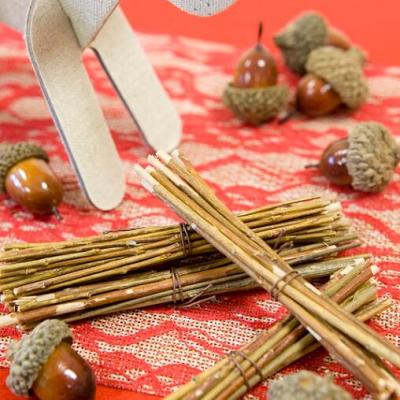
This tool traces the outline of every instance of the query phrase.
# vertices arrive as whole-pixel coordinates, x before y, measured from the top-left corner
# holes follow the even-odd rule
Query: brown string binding
[[[274,242],[273,248],[274,250],[278,249],[279,245],[280,246],[282,239],[283,235],[287,232],[283,229],[282,228],[279,232],[279,233]]]
[[[235,357],[238,353],[237,351],[231,351],[228,355],[229,360],[233,363],[235,367],[239,372],[248,390],[252,389],[249,381],[247,378],[245,371],[238,361],[237,361]]]
[[[260,379],[262,382],[264,379],[264,377],[261,369],[256,362],[249,358],[249,357],[247,354],[240,350],[235,351],[235,352],[252,365]]]
[[[213,284],[210,283],[197,294],[193,297],[187,300],[181,307],[184,308],[189,308],[203,303],[208,301],[215,300],[217,296],[213,295],[202,299],[199,297],[202,297],[208,291],[212,288],[213,288]]]
[[[278,296],[287,285],[293,280],[299,277],[299,273],[297,271],[293,270],[280,277],[275,283],[274,283],[271,289],[270,293],[273,299],[278,300]],[[280,288],[279,285],[282,281],[284,283],[283,284]]]
[[[190,256],[192,253],[192,246],[189,231],[190,229],[188,225],[184,223],[180,223],[179,226],[179,231],[182,249],[183,249],[183,256],[186,257]]]
[[[184,304],[183,303],[182,308],[190,308],[201,304],[207,302],[212,301],[216,301],[216,299],[217,299],[215,295],[213,295],[202,299],[198,299],[197,301],[189,303],[190,304]]]
[[[172,266],[170,270],[172,282],[172,289],[173,291],[172,296],[173,300],[173,304],[176,304],[177,300],[177,291],[179,294],[180,299],[183,303],[184,299],[184,296],[181,281],[179,275],[174,266]]]
[[[288,241],[290,242],[286,242],[281,245],[277,250],[276,248],[276,251],[278,254],[284,250],[293,248],[294,244],[294,242],[292,241]]]

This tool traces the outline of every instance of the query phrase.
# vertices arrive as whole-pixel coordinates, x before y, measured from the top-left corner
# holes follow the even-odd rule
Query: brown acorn
[[[318,166],[321,173],[330,181],[338,185],[351,185],[352,179],[347,168],[347,159],[349,146],[348,139],[344,138],[333,142],[326,148],[321,157],[320,162]]]
[[[332,27],[330,27],[324,17],[315,12],[307,12],[292,22],[287,25],[283,31],[275,35],[274,40],[276,44],[282,52],[286,65],[295,72],[302,74],[305,72],[305,65],[309,55],[313,50],[322,46],[333,46],[345,50],[352,48],[352,45],[348,37],[342,32]]]
[[[349,132],[348,137],[333,142],[326,148],[321,157],[318,167],[321,173],[330,181],[338,185],[351,185],[354,189],[367,192],[379,192],[383,190],[390,181],[400,160],[400,147],[386,127],[376,122],[365,122],[357,125]]]
[[[57,208],[61,201],[63,196],[63,189],[61,184],[48,163],[48,157],[45,151],[35,144],[27,143],[17,143],[15,144],[4,144],[0,146],[0,186],[8,195],[30,212],[34,214],[49,214],[54,213],[59,219],[59,214]]]
[[[244,121],[257,125],[264,122],[277,115],[284,107],[288,98],[288,91],[286,87],[281,85],[277,85],[278,75],[277,67],[274,59],[269,51],[261,44],[262,32],[262,24],[260,24],[256,46],[245,53],[240,60],[235,70],[233,81],[227,87],[224,92],[223,98],[225,103],[232,111],[237,116]]]
[[[367,99],[368,93],[368,87],[360,65],[360,61],[355,53],[350,53],[338,48],[330,47],[320,47],[310,53],[306,66],[307,74],[302,77],[298,84],[296,92],[296,101],[298,110],[309,116],[319,116],[328,114],[336,110],[339,106],[344,105],[351,109],[356,109]]]
[[[264,88],[270,86],[276,85],[278,76],[276,63],[270,52],[261,44],[262,34],[263,28],[260,22],[257,42],[256,46],[245,53],[239,62],[234,75],[232,85],[237,88]]]
[[[57,320],[46,320],[37,326],[30,334],[23,337],[21,341],[13,343],[9,348],[8,357],[11,362],[10,371],[7,381],[7,385],[14,394],[24,396],[34,395],[40,400],[91,400],[95,399],[96,384],[93,372],[88,364],[71,348],[72,336],[70,329],[64,322]]]
[[[342,103],[340,96],[333,89],[331,84],[325,81],[312,73],[308,73],[299,82],[297,87],[296,96],[297,106],[298,110],[309,116],[321,116],[332,112],[338,108]]]

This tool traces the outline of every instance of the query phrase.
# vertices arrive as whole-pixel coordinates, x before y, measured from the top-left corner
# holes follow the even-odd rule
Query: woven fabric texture
[[[400,139],[400,67],[367,68],[368,81],[372,94],[370,99],[357,113],[316,119],[298,119],[279,125],[275,122],[255,128],[241,124],[222,103],[221,95],[241,52],[226,45],[170,36],[140,35],[140,39],[166,88],[183,118],[184,134],[181,148],[224,201],[235,211],[315,193],[334,196],[342,201],[344,210],[365,244],[355,252],[372,252],[381,271],[377,277],[381,295],[391,295],[396,301],[395,306],[370,324],[400,347],[400,169],[382,194],[364,194],[329,184],[318,172],[303,166],[317,162],[322,151],[333,140],[344,137],[347,130],[359,121],[376,120],[386,124]],[[73,325],[75,348],[93,365],[99,383],[163,396],[201,371],[211,366],[226,353],[241,346],[286,314],[286,310],[260,289],[252,292],[217,296],[217,300],[188,308],[161,306],[97,319]],[[34,218],[5,196],[0,196],[0,242],[18,241],[54,241],[96,234],[105,230],[177,221],[175,214],[142,188],[133,171],[133,163],[143,160],[149,151],[142,142],[132,121],[95,58],[90,55],[85,60],[125,167],[128,187],[124,201],[116,211],[106,213],[91,209],[84,200],[44,102],[19,36],[1,28],[0,34],[0,141],[29,140],[42,145],[50,156],[51,164],[64,183],[66,190],[65,200],[59,209],[65,219],[59,223],[53,218]],[[363,386],[321,349],[285,370],[284,374],[304,368],[320,373],[333,372],[337,382],[359,399],[368,399]],[[15,329],[2,329],[0,333],[0,366],[8,366],[5,356],[6,348],[18,334]],[[265,388],[260,386],[247,398],[265,399]],[[281,79],[293,85],[296,78],[285,71]],[[280,61],[279,70],[286,71]]]
[[[236,0],[175,0],[168,0],[173,4],[185,11],[192,14],[202,16],[210,16],[218,13],[223,11],[232,5]]]
[[[111,13],[117,6],[119,2],[118,0],[60,0],[60,3],[73,24],[77,36],[82,47],[88,46]]]

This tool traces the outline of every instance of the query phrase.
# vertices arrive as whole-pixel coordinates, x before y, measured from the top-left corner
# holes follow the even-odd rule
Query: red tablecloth
[[[235,211],[310,194],[336,195],[343,203],[344,210],[365,243],[362,252],[373,252],[382,271],[378,277],[381,293],[399,299],[400,269],[400,178],[398,174],[383,194],[367,195],[331,185],[315,171],[303,169],[305,165],[317,161],[322,150],[329,142],[345,135],[347,130],[358,121],[379,120],[398,133],[400,118],[400,68],[367,68],[372,95],[368,103],[354,115],[337,115],[316,120],[294,120],[282,126],[273,123],[257,128],[241,125],[221,103],[221,93],[232,72],[232,67],[239,54],[230,46],[177,37],[141,35],[141,40],[184,121],[184,135],[181,148],[190,158],[223,200]],[[189,309],[164,306],[102,318],[73,325],[77,350],[92,364],[100,384],[127,389],[137,392],[164,395],[212,364],[223,355],[247,342],[259,331],[268,327],[285,313],[284,309],[260,289],[251,293],[219,296],[217,301]],[[72,171],[38,87],[19,36],[1,28],[0,36],[0,141],[32,140],[43,145],[50,155],[52,165],[66,186],[65,203],[59,208],[65,219],[59,223],[53,218],[34,219],[6,197],[0,197],[0,240],[51,241],[89,235],[120,227],[166,223],[177,220],[172,212],[142,189],[132,170],[134,162],[143,160],[148,151],[141,141],[131,120],[93,56],[88,56],[86,61],[126,170],[128,187],[123,204],[113,212],[105,213],[89,208],[81,195]],[[339,383],[360,399],[367,393],[350,374],[321,350],[287,369],[286,373],[302,367],[322,373],[333,371]],[[375,328],[399,345],[400,339],[400,309],[398,301],[396,306],[371,323]],[[0,366],[7,366],[4,350],[17,333],[14,329],[2,329],[0,333]],[[265,388],[254,390],[254,398],[263,398]],[[293,85],[295,78],[285,73],[281,79]]]

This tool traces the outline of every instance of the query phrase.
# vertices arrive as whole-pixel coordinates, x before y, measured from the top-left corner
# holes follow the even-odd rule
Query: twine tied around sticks
[[[254,368],[256,372],[259,376],[261,379],[261,381],[264,380],[263,374],[261,369],[257,364],[256,362],[255,362],[247,356],[247,354],[242,351],[238,350],[233,350],[235,351],[231,351],[228,355],[229,360],[233,363],[235,367],[239,372],[248,390],[252,389],[251,388],[251,385],[246,375],[245,371],[238,361],[234,358],[238,355],[239,356],[244,360],[248,361]]]
[[[283,236],[286,234],[286,230],[285,229],[281,229],[273,244],[273,248],[278,254],[283,250],[287,248],[289,248],[289,249],[294,246],[294,242],[292,241],[282,243]]]
[[[292,241],[288,242],[283,243],[279,248],[276,249],[276,250],[278,254],[281,252],[286,249],[290,249],[294,247],[294,242]]]
[[[184,300],[184,295],[181,281],[179,275],[174,266],[173,265],[170,269],[171,276],[172,282],[172,286],[173,294],[172,292],[173,304],[175,305],[177,301],[177,294],[179,294],[179,296],[182,303]]]
[[[190,228],[189,227],[186,223],[180,223],[179,226],[179,233],[183,252],[183,256],[186,257],[190,256],[192,253],[192,245],[189,232]]]
[[[202,296],[209,290],[215,286],[211,283],[210,283],[201,291],[193,297],[191,298],[180,307],[185,308],[189,308],[212,300],[216,300],[216,296],[214,295],[201,299]]]
[[[279,233],[274,242],[273,249],[276,250],[278,249],[281,243],[283,236],[286,232],[284,229],[281,229],[279,232]]]
[[[293,280],[299,277],[300,275],[297,270],[292,270],[279,278],[273,285],[270,292],[271,295],[274,300],[278,300],[279,295],[286,286]],[[279,285],[282,281],[283,284],[280,288]]]
[[[200,298],[209,290],[215,286],[210,283],[197,294],[193,298],[189,298],[186,302],[184,302],[185,298],[181,280],[179,274],[173,265],[170,270],[172,281],[172,292],[173,303],[175,306],[177,302],[177,298],[179,295],[180,300],[183,304],[180,306],[183,308],[188,308],[216,298],[215,295],[213,295],[203,299]]]

